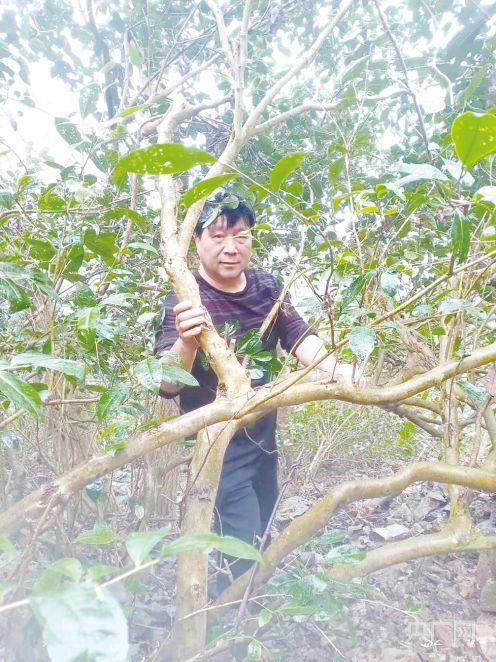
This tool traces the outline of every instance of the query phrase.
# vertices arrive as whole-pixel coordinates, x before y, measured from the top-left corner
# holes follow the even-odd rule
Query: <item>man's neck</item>
[[[246,286],[246,279],[245,272],[242,272],[239,277],[233,280],[224,280],[219,281],[209,276],[200,264],[198,272],[205,281],[217,289],[229,293],[235,293],[243,291]]]

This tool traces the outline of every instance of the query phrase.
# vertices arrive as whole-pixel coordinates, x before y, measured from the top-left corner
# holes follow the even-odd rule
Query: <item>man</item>
[[[247,203],[231,196],[227,198],[218,196],[213,207],[207,204],[195,230],[194,238],[200,263],[196,277],[203,306],[195,307],[188,301],[179,302],[173,292],[166,296],[164,320],[156,332],[155,352],[169,350],[182,358],[184,368],[194,375],[201,386],[180,388],[163,382],[161,392],[164,397],[174,397],[180,390],[180,407],[182,412],[187,412],[214,401],[218,379],[200,354],[196,338],[209,318],[217,328],[235,320],[238,324],[233,336],[237,341],[249,331],[260,327],[281,293],[282,286],[271,274],[249,267],[252,244],[251,229],[255,223],[254,212]],[[277,453],[275,437],[277,412],[273,411],[237,433],[226,450],[216,503],[216,529],[224,535],[231,535],[251,543],[264,534],[277,498]],[[263,341],[265,350],[274,350],[279,339],[284,349],[292,353],[305,365],[326,353],[323,342],[297,313],[286,296]],[[351,381],[351,366],[338,365],[332,357],[326,357],[318,367]],[[231,567],[234,577],[243,574],[251,562],[239,561]]]

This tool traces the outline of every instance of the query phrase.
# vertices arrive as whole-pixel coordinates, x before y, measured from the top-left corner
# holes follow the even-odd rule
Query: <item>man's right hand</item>
[[[205,307],[199,306],[194,307],[190,301],[186,300],[177,304],[173,309],[176,316],[175,323],[179,337],[186,346],[197,347],[196,338],[206,326],[211,325],[211,319]]]

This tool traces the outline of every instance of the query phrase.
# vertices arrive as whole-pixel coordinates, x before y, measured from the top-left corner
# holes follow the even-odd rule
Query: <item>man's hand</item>
[[[197,352],[199,346],[196,338],[206,326],[212,325],[211,319],[206,309],[202,306],[193,307],[191,301],[184,301],[177,304],[173,309],[175,316],[175,326],[179,337],[169,351],[177,355],[182,359],[183,367],[187,371],[191,372]],[[161,394],[168,394],[172,396],[178,393],[183,387],[162,381],[161,386]],[[168,356],[164,356],[160,360],[165,363],[174,363]]]
[[[198,347],[195,337],[199,335],[204,328],[212,322],[206,309],[202,306],[194,307],[190,301],[186,300],[177,304],[173,309],[176,316],[175,321],[176,329],[181,340],[187,347]]]

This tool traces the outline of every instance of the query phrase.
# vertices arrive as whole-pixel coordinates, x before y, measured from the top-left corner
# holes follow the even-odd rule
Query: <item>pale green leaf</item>
[[[460,263],[465,262],[469,254],[471,235],[471,223],[459,209],[455,209],[452,222],[451,231],[451,242],[453,253],[458,259]]]
[[[78,558],[70,557],[61,557],[54,562],[46,569],[48,570],[67,577],[77,583],[81,579],[83,572],[82,565]]]
[[[41,415],[43,406],[39,393],[32,385],[11,372],[4,371],[0,371],[0,392],[15,405],[38,417]]]
[[[146,148],[136,150],[124,157],[117,163],[114,174],[114,179],[117,183],[122,181],[122,175],[130,172],[142,175],[174,174],[186,171],[195,166],[215,162],[215,158],[206,152],[193,147],[186,147],[180,144],[169,143],[152,145]]]
[[[484,401],[488,394],[485,388],[481,386],[473,384],[465,380],[461,380],[456,382],[459,387],[469,396],[476,401],[480,402]]]
[[[128,658],[128,644],[127,621],[119,604],[113,596],[101,589],[90,584],[74,584],[60,587],[56,592],[46,595],[40,595],[33,598],[31,603],[37,618],[43,627],[43,640],[51,662],[97,661],[102,662],[126,662]]]
[[[111,529],[107,527],[100,527],[81,533],[73,542],[76,544],[86,544],[98,546],[104,546],[112,543],[119,539],[119,536]]]
[[[410,183],[423,180],[436,181],[447,181],[448,177],[439,169],[429,164],[424,163],[420,164],[414,163],[403,163],[398,165],[399,170],[408,174],[393,183],[397,186],[404,186]]]
[[[171,529],[170,525],[167,525],[158,529],[150,531],[132,533],[126,541],[126,548],[135,566],[140,566],[149,559],[149,555],[152,550],[165,536],[169,534]]]
[[[111,220],[118,219],[124,217],[130,219],[140,230],[145,231],[147,223],[145,218],[140,213],[133,209],[126,207],[117,207],[105,213],[104,218],[106,220]]]
[[[381,273],[380,283],[381,287],[385,293],[389,296],[394,297],[401,285],[401,282],[399,277],[396,273],[386,272]]]
[[[197,183],[184,193],[180,201],[188,208],[194,203],[211,194],[225,184],[238,176],[236,173],[226,173],[228,174],[221,175],[203,180]]]
[[[73,377],[80,380],[84,379],[85,371],[85,366],[83,362],[69,359],[65,359],[50,355],[34,352],[27,352],[14,356],[11,361],[11,367],[18,367],[25,366],[42,367],[50,370],[54,370]]]
[[[95,112],[100,91],[100,86],[94,82],[80,89],[79,98],[79,108],[81,116],[84,120],[89,115]]]
[[[296,170],[305,158],[306,154],[302,152],[295,152],[282,157],[276,164],[271,171],[269,175],[269,179],[270,189],[275,192],[279,190],[282,184],[293,171]]]
[[[121,384],[115,384],[115,385],[106,390],[101,396],[97,404],[96,409],[97,418],[100,422],[109,416],[117,412],[122,404],[125,402],[129,394],[129,388]]]
[[[496,186],[491,186],[487,185],[489,186],[484,186],[479,189],[476,193],[474,197],[481,200],[485,202],[489,202],[496,206]]]
[[[166,545],[162,551],[162,556],[173,555],[190,551],[199,551],[204,553],[208,553],[214,549],[233,557],[252,560],[264,564],[263,558],[260,552],[254,547],[243,541],[231,536],[220,536],[214,533],[192,533],[181,537]]]
[[[471,168],[482,159],[496,152],[496,115],[492,113],[475,113],[470,111],[461,115],[454,120],[451,130],[451,134],[455,147],[456,154],[460,160],[467,168]]]
[[[55,121],[55,127],[58,132],[67,143],[73,146],[78,144],[82,142],[82,138],[80,133],[76,126],[72,122],[66,118],[57,117],[54,121]]]
[[[376,339],[376,333],[370,327],[356,327],[350,332],[348,340],[350,348],[355,356],[361,360],[365,360],[374,350]]]

